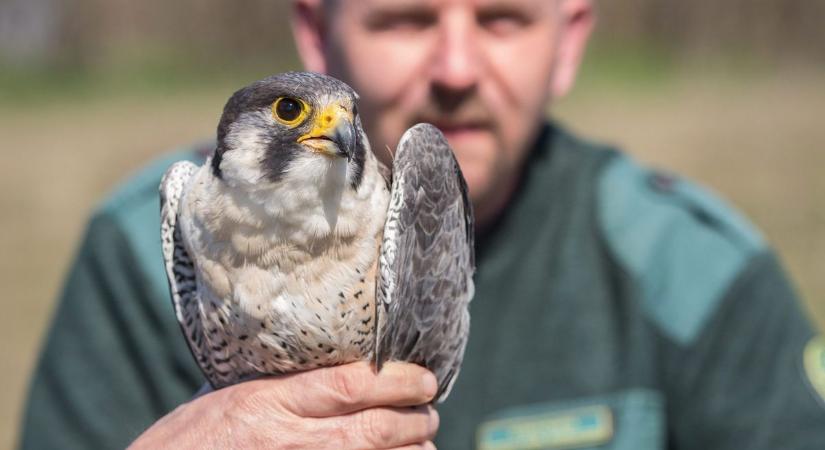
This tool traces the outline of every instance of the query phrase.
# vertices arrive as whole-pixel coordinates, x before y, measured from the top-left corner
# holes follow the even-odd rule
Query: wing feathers
[[[439,381],[438,401],[445,399],[460,368],[469,330],[468,304],[472,296],[472,275],[474,270],[473,221],[466,185],[457,163],[443,135],[433,125],[419,124],[407,131],[401,141],[394,160],[391,198],[379,262],[379,277],[376,290],[379,325],[375,358],[378,365],[389,360],[402,360],[422,364],[434,372]]]
[[[209,350],[209,336],[205,334],[203,328],[201,304],[198,294],[195,271],[193,262],[184,245],[178,221],[181,203],[188,183],[198,169],[196,165],[186,160],[174,164],[166,171],[160,185],[161,210],[161,228],[162,250],[174,308],[177,318],[190,349],[209,382],[214,388],[225,384],[230,374],[223,366],[227,361],[216,360],[216,353]]]

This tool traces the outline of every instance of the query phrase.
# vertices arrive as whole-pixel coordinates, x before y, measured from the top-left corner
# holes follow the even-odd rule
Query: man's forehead
[[[419,8],[435,8],[454,5],[462,5],[478,7],[496,7],[500,6],[517,7],[521,6],[531,8],[543,6],[559,2],[557,0],[335,0],[344,3],[348,3],[353,6],[357,5],[362,8],[367,9],[396,9]]]

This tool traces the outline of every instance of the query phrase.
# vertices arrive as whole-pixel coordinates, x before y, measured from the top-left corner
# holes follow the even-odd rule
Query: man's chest
[[[608,269],[601,270],[598,263],[582,265],[591,268],[585,272],[563,258],[528,252],[518,264],[481,266],[477,279],[477,294],[471,308],[472,320],[470,340],[461,374],[448,401],[439,407],[442,418],[438,441],[439,449],[560,449],[564,448],[633,449],[643,450],[665,448],[663,399],[657,390],[655,348],[642,314],[633,302],[623,299],[621,284]]]

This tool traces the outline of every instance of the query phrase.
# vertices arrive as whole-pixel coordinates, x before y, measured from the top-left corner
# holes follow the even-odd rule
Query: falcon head
[[[310,184],[347,184],[356,190],[361,181],[368,144],[356,107],[357,93],[346,84],[327,75],[305,72],[287,72],[258,81],[235,92],[226,104],[217,129],[217,146],[212,159],[212,168],[214,175],[234,187],[254,189],[285,182],[299,186]]]

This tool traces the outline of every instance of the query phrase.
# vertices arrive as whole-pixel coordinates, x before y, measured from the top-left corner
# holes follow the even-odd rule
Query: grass
[[[1,340],[6,344],[0,374],[0,447],[9,447],[14,440],[23,393],[56,296],[87,217],[96,203],[122,178],[153,157],[171,148],[212,134],[225,99],[238,86],[267,74],[263,71],[227,72],[205,76],[195,71],[160,65],[147,68],[128,68],[110,73],[0,71],[0,134],[4,140],[4,163],[0,168],[0,207],[5,212],[0,219],[0,282],[6,288]],[[821,324],[825,317],[825,278],[818,273],[825,264],[825,182],[820,174],[825,164],[825,129],[820,118],[825,100],[825,72],[814,70],[738,74],[722,66],[683,67],[658,54],[620,55],[598,49],[586,66],[578,90],[556,106],[556,115],[572,127],[594,138],[617,143],[644,162],[685,174],[715,189],[743,209],[757,223],[780,252],[809,307]]]

